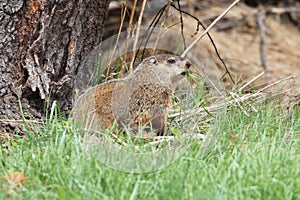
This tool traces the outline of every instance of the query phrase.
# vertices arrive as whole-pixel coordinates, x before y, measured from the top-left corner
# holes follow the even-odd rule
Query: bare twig
[[[144,11],[146,4],[147,0],[143,0],[142,6],[138,20],[137,25],[135,37],[135,40],[134,40],[132,52],[135,53],[138,40],[139,40],[140,29],[143,17]],[[129,68],[129,71],[132,71],[133,67],[134,59],[135,61],[135,56],[132,56]]]
[[[182,12],[180,4],[180,0],[177,0],[177,3],[180,15],[180,19],[181,31],[181,35],[183,40],[184,48],[185,50],[186,46],[186,43],[183,30],[184,30],[184,25],[183,21]]]
[[[257,93],[259,93],[273,86],[277,85],[282,82],[289,80],[295,79],[295,77],[294,76],[291,76],[284,78],[277,81],[273,83],[268,85],[261,89],[256,92]]]
[[[174,136],[158,136],[152,137],[153,141],[148,143],[143,146],[145,147],[159,145],[161,143],[165,141],[170,141],[175,140],[179,138],[181,139],[183,138],[187,139],[202,140],[206,138],[206,135],[202,134],[190,134],[188,135],[183,135],[182,137]]]
[[[257,113],[258,112],[256,108],[248,102],[246,101],[244,101],[247,105],[251,107],[253,111]],[[235,97],[240,98],[236,93],[231,92]]]
[[[121,77],[124,76],[125,72],[125,65],[127,56],[126,52],[127,52],[129,40],[132,26],[134,16],[136,8],[137,0],[134,0],[134,1],[130,17],[129,23],[127,29],[127,37],[126,37],[124,53],[124,58],[123,58],[121,67],[120,74]]]
[[[160,20],[160,19],[165,11],[166,7],[167,9],[168,4],[165,4],[159,11],[155,16],[151,23],[150,24],[146,32],[147,36],[148,35],[144,44],[144,46],[141,59],[143,60],[144,58],[145,53],[147,45],[154,30],[156,26]],[[136,56],[139,50],[140,49],[141,49],[141,45],[140,47],[137,52],[136,54]],[[141,44],[142,45],[143,42],[141,42]],[[147,33],[150,32],[149,34]]]
[[[134,53],[136,50],[137,43],[139,39],[140,28],[141,24],[144,11],[144,10],[147,0],[143,0],[143,1],[140,13],[137,24],[135,39],[134,41],[133,48],[132,52]],[[132,71],[133,69],[133,65],[135,58],[135,56],[133,56],[131,60],[130,66],[129,67],[129,71]]]
[[[1,124],[2,123],[9,124],[19,124],[30,123],[43,124],[45,123],[34,120],[20,120],[4,119],[0,119]]]
[[[300,14],[300,8],[296,7],[271,7],[266,9],[268,10],[266,11],[277,14],[290,13],[295,13],[299,12]]]
[[[171,0],[169,0],[166,6],[164,11],[165,13],[165,17],[160,26],[159,32],[155,42],[154,46],[152,50],[152,53],[154,53],[158,44],[159,38],[160,40],[161,33],[165,25],[165,23],[167,19],[170,8],[170,5],[171,7],[173,1]]]
[[[194,46],[196,45],[199,40],[203,38],[214,25],[224,16],[241,0],[235,0],[223,13],[214,20],[200,36],[189,45],[186,49],[181,55],[181,57],[186,57],[186,55],[193,47]]]
[[[257,16],[257,20],[260,31],[260,48],[259,46],[260,53],[260,57],[262,66],[266,74],[266,84],[270,83],[269,82],[268,76],[267,55],[267,51],[265,43],[265,28],[263,20],[264,20],[264,15],[265,17],[266,11],[264,10],[262,10],[258,12]]]
[[[237,105],[248,118],[249,116],[249,114],[245,111],[243,107],[240,103],[242,101],[238,100],[241,98],[239,96],[232,92],[229,92],[230,95],[236,103]]]
[[[225,72],[221,79],[222,79],[227,73],[229,77],[233,84],[235,84],[235,82],[230,72],[229,71],[227,66],[223,59],[222,59],[216,46],[210,34],[207,32],[208,37],[212,44],[217,56],[223,65],[225,69]],[[187,12],[182,10],[180,11],[176,6],[172,5],[172,7],[176,9],[176,10],[181,12],[191,17],[197,21],[197,27],[195,32],[192,36],[192,37],[198,34],[199,29],[199,25],[201,25],[201,27],[205,30],[206,28],[204,24],[196,17]]]
[[[173,118],[184,115],[186,119],[187,118],[190,117],[196,114],[204,113],[208,111],[210,112],[213,111],[223,108],[228,105],[231,105],[237,102],[243,102],[251,98],[255,98],[266,95],[263,93],[262,92],[273,86],[277,85],[282,82],[290,80],[296,78],[291,76],[279,80],[271,84],[270,84],[263,88],[252,94],[247,94],[243,96],[242,96],[237,99],[216,104],[206,107],[202,107],[195,110],[188,110],[175,113],[168,115],[168,118]]]
[[[193,12],[192,13],[194,12],[194,7],[193,9],[194,4],[193,0],[188,0],[188,8],[189,12]]]
[[[127,3],[126,1],[124,5],[123,3],[124,10],[123,8],[123,14],[121,18],[121,22],[119,27],[118,34],[115,46],[114,47],[113,52],[111,54],[110,62],[109,62],[110,64],[107,69],[106,76],[106,82],[108,78],[110,73],[110,66],[112,63],[112,59],[115,53],[116,49],[118,46],[119,40],[123,25],[127,11]],[[121,74],[121,76],[123,75],[125,74]]]
[[[240,92],[246,87],[259,78],[266,73],[265,72],[264,70],[263,72],[262,72],[258,75],[252,79],[239,89],[239,93]]]
[[[168,118],[173,118],[184,115],[187,115],[186,118],[190,117],[196,114],[203,113],[204,113],[207,111],[209,112],[217,110],[225,107],[225,106],[233,104],[233,103],[237,101],[234,100],[229,101],[216,104],[206,107],[202,107],[195,110],[190,110],[182,111],[178,113],[173,113],[175,114],[168,115]],[[239,98],[238,101],[242,101],[241,102],[251,98],[257,97],[262,95],[262,93],[253,94],[247,94]]]

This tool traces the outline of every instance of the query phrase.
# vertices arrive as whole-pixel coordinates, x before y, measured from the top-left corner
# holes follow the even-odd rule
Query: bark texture
[[[12,123],[4,123],[4,119],[21,119],[19,102],[21,102],[24,111],[25,117],[33,119],[42,117],[45,112],[44,108],[46,103],[51,104],[54,99],[58,101],[62,111],[67,111],[71,109],[75,89],[83,89],[91,78],[92,66],[84,66],[84,60],[94,47],[100,43],[104,25],[108,9],[109,0],[15,0],[0,0],[0,121],[0,131],[11,132],[14,128]]]

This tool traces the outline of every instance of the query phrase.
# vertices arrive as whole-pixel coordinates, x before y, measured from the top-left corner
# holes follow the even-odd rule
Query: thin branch
[[[264,10],[262,10],[258,12],[257,16],[257,20],[260,31],[260,48],[259,46],[260,54],[261,64],[266,74],[266,83],[268,84],[269,81],[267,71],[268,73],[267,58],[267,51],[265,43],[265,28],[263,20],[264,20],[264,15],[265,17],[266,11]]]
[[[2,123],[9,124],[19,124],[30,123],[43,124],[45,123],[41,122],[34,120],[25,120],[27,119],[23,120],[19,120],[5,119],[0,119],[1,124]]]
[[[191,117],[192,116],[196,114],[205,113],[207,111],[211,112],[216,110],[221,109],[228,105],[231,105],[236,102],[236,100],[233,100],[229,101],[216,104],[206,107],[202,107],[195,110],[188,110],[177,113],[174,113],[170,115],[168,115],[168,118],[174,118],[179,116],[186,115],[185,118]],[[247,94],[239,98],[239,99],[237,100],[241,102],[251,98],[257,97],[263,95],[263,93],[257,93],[253,94]]]
[[[225,73],[222,77],[223,78],[227,73],[229,76],[229,77],[233,84],[235,84],[235,82],[229,71],[227,66],[225,62],[224,63],[224,59],[222,59],[216,46],[210,34],[210,33],[207,32],[207,34],[210,40],[217,55],[217,56],[223,65],[225,69],[226,72]],[[204,24],[196,17],[185,11],[180,11],[183,13],[191,17],[197,21],[197,27],[195,32],[192,36],[192,37],[198,34],[199,29],[199,25],[201,25],[201,26],[205,31],[206,29],[206,28]],[[180,10],[175,6],[173,4],[172,7],[176,9],[178,11]]]
[[[248,102],[246,100],[245,102],[246,104],[252,108],[253,111],[254,109],[254,112],[258,113],[256,112],[258,112],[256,108]],[[231,94],[238,98],[240,98],[236,93],[232,92],[229,93],[233,93]]]
[[[136,50],[137,43],[139,39],[140,28],[141,24],[144,11],[144,10],[147,0],[143,0],[143,1],[140,13],[137,24],[135,39],[134,41],[133,48],[132,52],[134,53]],[[133,69],[133,65],[135,58],[135,56],[133,56],[131,60],[130,67],[129,66],[129,71],[132,71]]]
[[[203,38],[214,25],[224,16],[241,0],[235,0],[223,13],[214,20],[200,36],[188,46],[186,50],[181,54],[181,57],[186,57],[186,55],[193,47],[194,46],[196,45],[199,40]]]
[[[175,140],[179,138],[182,140],[183,138],[188,139],[200,140],[204,140],[206,137],[206,135],[202,134],[192,134],[190,135],[183,135],[182,137],[172,136],[158,136],[152,137],[153,141],[148,143],[143,146],[145,148],[150,147],[148,146],[153,146],[158,145],[163,142],[166,141],[171,141]],[[146,138],[144,139],[148,139],[150,138]]]
[[[241,102],[245,101],[251,98],[256,98],[265,95],[265,93],[261,93],[264,91],[273,86],[277,85],[282,82],[290,80],[296,78],[292,76],[291,76],[279,80],[263,88],[252,94],[247,94],[237,99],[224,102],[216,104],[206,107],[202,107],[195,110],[187,110],[176,113],[175,113],[168,115],[168,118],[174,118],[176,117],[185,115],[185,119],[186,118],[190,117],[196,114],[204,113],[208,111],[210,112],[213,111],[223,108],[228,105],[233,105],[236,101]]]
[[[170,11],[170,6],[171,6],[173,1],[171,0],[169,0],[167,4],[165,11],[164,9],[165,15],[165,17],[160,26],[159,32],[155,42],[154,46],[152,50],[152,53],[154,53],[158,44],[159,38],[160,40],[161,33],[168,17],[169,9]]]
[[[239,96],[232,92],[229,92],[230,95],[236,103],[236,104],[248,118],[249,116],[249,114],[248,114],[240,103],[242,101],[238,100],[241,98]]]
[[[285,78],[284,78],[277,81],[273,83],[268,85],[261,89],[256,92],[257,93],[259,93],[267,89],[280,83],[288,80],[295,79],[295,77],[294,76],[290,76]]]
[[[110,63],[109,61],[110,65],[108,67],[106,75],[106,82],[109,76],[110,70],[110,66],[112,63],[112,59],[115,53],[116,49],[119,44],[119,40],[121,33],[122,29],[126,14],[127,10],[127,5],[126,1],[124,5],[123,3],[124,11],[123,9],[123,14],[121,18],[121,22],[119,27],[118,34],[115,46],[114,47],[112,54],[111,52]],[[121,77],[123,75],[122,73]]]
[[[291,13],[298,13],[296,12],[300,13],[300,8],[296,7],[271,7],[266,9],[268,10],[266,11],[276,14]]]
[[[150,33],[147,38],[145,42],[144,48],[143,49],[142,56],[141,60],[143,60],[147,45],[154,30],[160,20],[160,19],[162,16],[168,4],[165,4],[159,11],[154,18],[150,24],[145,34],[148,34],[149,30],[150,32]],[[141,48],[142,47],[140,47],[137,52],[135,57],[137,57],[138,53]],[[141,46],[143,42],[142,40],[141,44]]]
[[[193,12],[192,13],[194,12],[194,8],[192,7],[194,7],[194,3],[193,0],[188,0],[188,7],[187,5],[189,12]]]
[[[181,29],[181,35],[183,40],[184,48],[185,50],[186,48],[186,43],[183,30],[184,30],[184,25],[183,21],[182,12],[180,4],[180,0],[177,0],[178,7],[180,15],[180,19]]]
[[[239,93],[240,92],[246,87],[259,78],[266,73],[265,72],[264,70],[263,72],[262,72],[258,75],[252,79],[239,89]]]
[[[126,52],[127,52],[129,40],[132,26],[134,16],[136,8],[137,0],[134,0],[133,6],[130,17],[129,23],[127,29],[127,35],[125,43],[124,55],[124,59],[123,57],[120,73],[121,78],[125,73],[125,64],[127,56]]]

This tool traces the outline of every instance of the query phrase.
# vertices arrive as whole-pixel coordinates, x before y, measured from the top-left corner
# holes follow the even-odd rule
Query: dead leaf
[[[26,177],[24,173],[22,172],[16,172],[10,171],[6,174],[1,176],[2,181],[4,182],[2,187],[8,190],[7,192],[8,194],[12,194],[12,193],[16,192],[15,189],[20,188],[21,188]]]
[[[234,134],[231,134],[230,137],[232,141],[234,141],[236,137]]]

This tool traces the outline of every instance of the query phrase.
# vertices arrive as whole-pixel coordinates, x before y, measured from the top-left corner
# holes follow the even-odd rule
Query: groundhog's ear
[[[156,65],[157,63],[158,62],[156,57],[153,56],[149,58],[148,61],[149,65]]]

